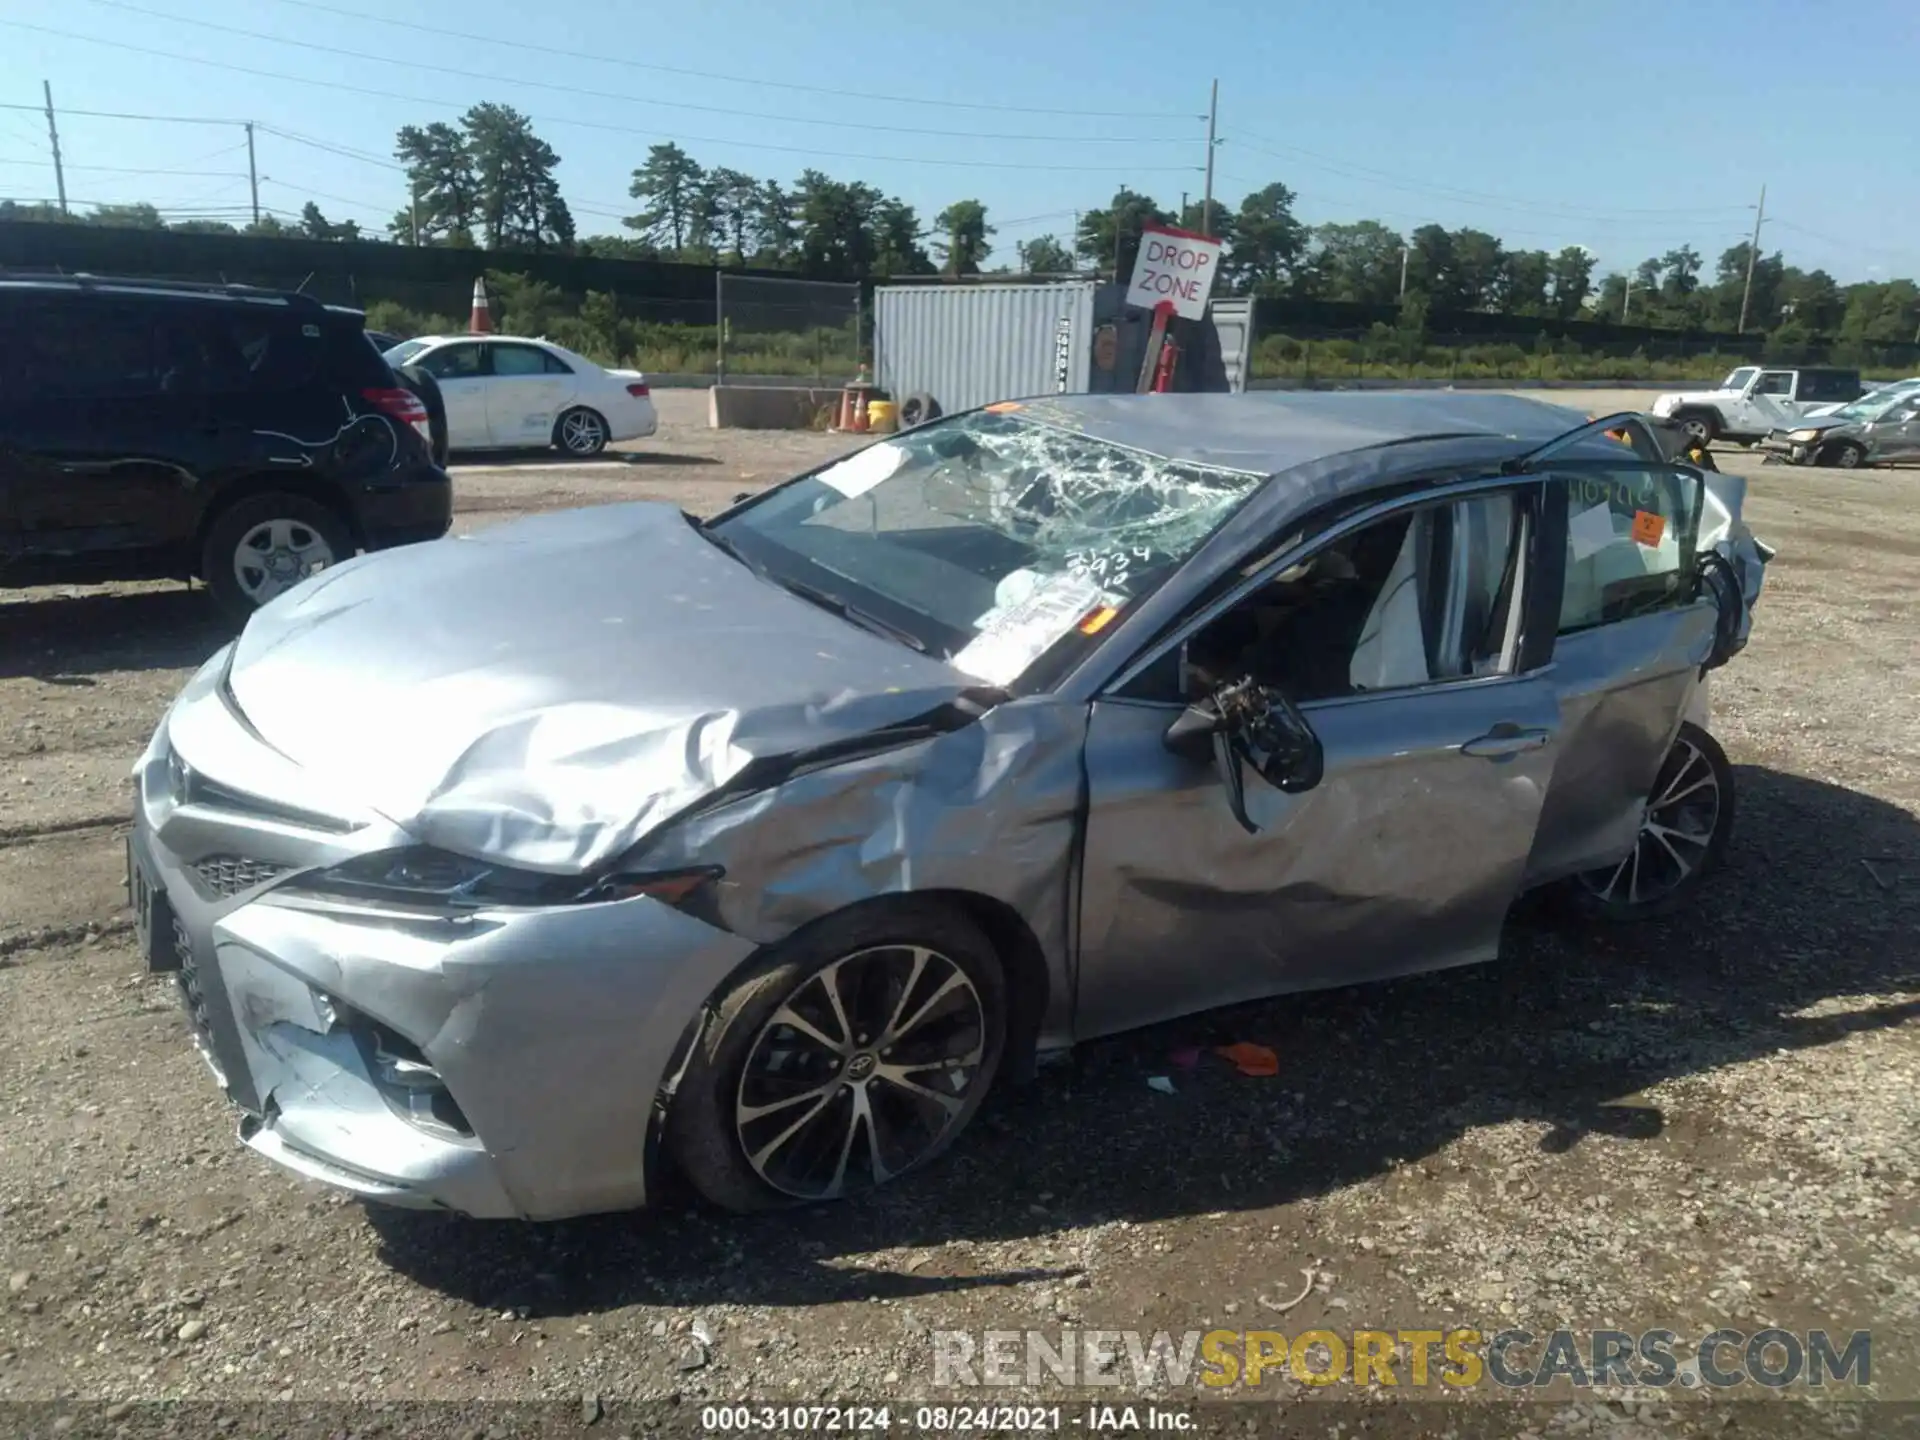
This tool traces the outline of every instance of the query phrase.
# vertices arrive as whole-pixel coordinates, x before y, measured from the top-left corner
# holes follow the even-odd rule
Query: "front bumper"
[[[302,892],[300,876],[408,839],[379,817],[305,818],[297,782],[270,789],[270,771],[287,763],[247,734],[202,673],[169,716],[136,770],[135,824],[129,840],[130,887],[149,894],[140,929],[154,969],[176,968],[189,1025],[221,1088],[240,1114],[240,1139],[284,1167],[375,1202],[488,1217],[544,1219],[636,1207],[645,1201],[648,1134],[670,1063],[701,1003],[754,947],[653,899],[444,917]]]
[[[1818,447],[1818,442],[1794,442],[1788,438],[1789,432],[1777,430],[1771,432],[1759,442],[1758,449],[1794,464],[1806,464],[1811,462],[1814,453]]]

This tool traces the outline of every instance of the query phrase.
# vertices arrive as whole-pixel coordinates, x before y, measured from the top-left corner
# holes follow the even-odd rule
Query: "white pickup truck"
[[[1679,423],[1691,438],[1708,444],[1721,439],[1749,445],[1782,426],[1789,426],[1817,407],[1854,400],[1863,392],[1857,370],[1829,367],[1779,367],[1744,366],[1736,368],[1713,390],[1665,393],[1653,401],[1652,415]]]

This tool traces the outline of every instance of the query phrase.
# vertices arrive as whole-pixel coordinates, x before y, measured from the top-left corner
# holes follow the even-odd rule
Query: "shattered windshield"
[[[1091,636],[1168,577],[1263,481],[1260,475],[1177,462],[1007,413],[981,412],[942,421],[881,442],[779,490],[713,528],[716,536],[767,576],[833,608],[851,609],[990,683],[1006,684],[1075,629]]]
[[[1870,392],[1859,399],[1832,412],[1833,418],[1853,422],[1871,423],[1877,421],[1899,406],[1920,396],[1920,387],[1900,385]]]

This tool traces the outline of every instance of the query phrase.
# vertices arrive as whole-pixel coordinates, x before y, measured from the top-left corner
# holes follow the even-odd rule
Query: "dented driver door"
[[[1290,795],[1244,766],[1245,804],[1254,834],[1237,822],[1216,767],[1169,751],[1164,736],[1183,705],[1140,693],[1152,671],[1138,670],[1092,704],[1085,753],[1088,800],[1080,891],[1076,1034],[1103,1034],[1219,1005],[1492,959],[1509,906],[1519,891],[1560,747],[1558,696],[1543,664],[1519,641],[1520,618],[1535,601],[1536,531],[1530,524],[1516,548],[1516,580],[1499,591],[1511,635],[1494,671],[1438,680],[1390,679],[1381,687],[1298,705],[1322,746],[1324,770],[1317,784]]]

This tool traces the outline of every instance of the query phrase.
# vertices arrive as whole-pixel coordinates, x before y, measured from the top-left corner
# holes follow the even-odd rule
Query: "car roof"
[[[1339,455],[1433,442],[1473,440],[1502,457],[1520,455],[1588,422],[1585,412],[1529,398],[1490,392],[1432,391],[1275,391],[1236,394],[1090,395],[1051,396],[1018,403],[1024,417],[1175,461],[1274,477]],[[1408,464],[1388,468],[1419,469],[1423,462],[1408,450]]]

